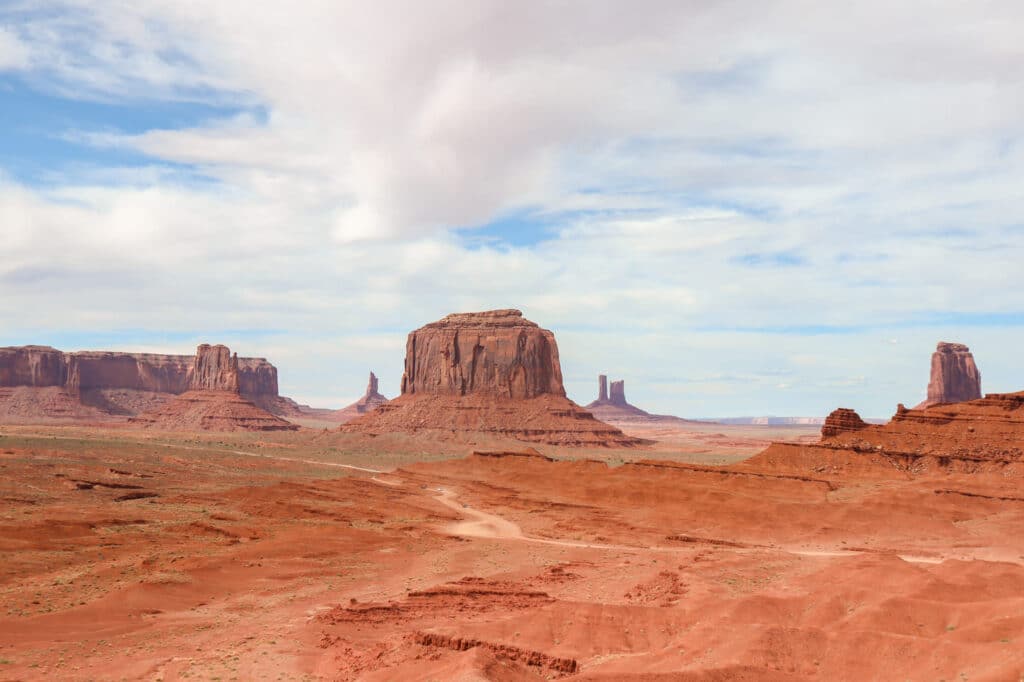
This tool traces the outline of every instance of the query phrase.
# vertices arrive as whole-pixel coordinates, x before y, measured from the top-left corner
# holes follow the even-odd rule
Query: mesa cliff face
[[[239,360],[226,346],[202,344],[197,349],[189,376],[189,390],[150,410],[129,419],[130,423],[143,427],[171,431],[261,431],[294,430],[298,427],[266,411],[240,394]]]
[[[453,314],[409,333],[401,393],[459,396],[470,394],[481,394],[517,400],[533,398],[545,394],[565,396],[556,342],[552,333],[523,318],[521,311],[508,309],[474,313]]]
[[[930,378],[927,391],[927,399],[916,407],[921,408],[940,403],[952,403],[976,400],[982,397],[980,373],[968,346],[957,343],[939,342],[932,356]]]
[[[225,345],[217,345],[201,344],[197,349],[189,389],[194,390],[220,390],[239,393],[239,366],[237,354],[233,355]]]
[[[45,346],[0,347],[0,387],[32,386],[37,387],[62,386],[64,382],[65,373],[64,354],[59,350]]]
[[[519,310],[497,310],[477,313],[454,314],[409,333],[401,396],[344,425],[341,430],[356,433],[423,433],[442,438],[470,440],[481,436],[566,445],[635,445],[641,442],[598,420],[566,397],[554,334],[523,318]]]

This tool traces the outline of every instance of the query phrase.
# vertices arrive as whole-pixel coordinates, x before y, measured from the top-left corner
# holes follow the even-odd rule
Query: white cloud
[[[18,37],[15,33],[0,25],[0,73],[7,70],[16,70],[26,68],[29,64],[29,51],[27,47]]]
[[[885,379],[899,368],[878,353],[914,363],[938,328],[913,326],[915,318],[943,311],[1021,312],[1011,281],[1021,259],[1024,163],[1024,56],[1019,39],[1024,13],[1017,3],[861,3],[851,8],[795,0],[760,3],[652,2],[532,3],[528,9],[502,2],[264,3],[257,13],[247,1],[106,3],[80,0],[2,10],[0,68],[18,68],[33,86],[67,96],[125,103],[170,100],[236,107],[241,113],[180,127],[125,133],[112,127],[52,131],[105,151],[138,151],[153,160],[147,169],[55,167],[45,188],[0,179],[0,312],[28,342],[60,329],[286,330],[260,339],[298,394],[348,396],[336,383],[361,389],[370,360],[385,381],[397,382],[404,331],[454,310],[515,306],[567,337],[562,356],[569,376],[605,371],[640,377],[630,392],[656,410],[704,414],[727,411],[688,396],[693,388],[757,412],[780,383],[788,387],[775,412],[825,409],[833,395],[864,396],[869,406],[887,406],[922,381],[906,368],[904,384]],[[518,210],[552,224],[544,242],[519,247],[467,240],[450,228],[480,225]],[[732,329],[870,328],[825,338]],[[311,370],[308,359],[322,353],[343,369],[337,378]],[[356,338],[382,339],[394,369]],[[793,377],[757,374],[764,364],[791,367]],[[993,364],[1002,362],[994,332],[985,331]],[[212,181],[195,180],[169,164],[182,164]],[[656,380],[659,372],[681,379],[672,389]],[[984,333],[953,327],[951,336]]]

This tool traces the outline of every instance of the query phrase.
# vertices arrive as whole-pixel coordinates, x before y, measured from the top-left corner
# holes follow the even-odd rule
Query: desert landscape
[[[1019,286],[1024,247],[1024,3],[1018,1],[596,0],[385,0],[363,1],[0,0],[0,682],[533,682],[1024,682],[1024,301]]]
[[[950,402],[945,392],[981,381],[967,347],[940,344],[933,360],[928,404],[911,410],[900,405],[888,424],[868,425],[852,409],[838,409],[818,426],[723,425],[649,414],[626,403],[621,382],[607,395],[603,376],[597,405],[619,425],[606,424],[565,398],[555,336],[512,309],[450,316],[409,333],[401,397],[387,402],[372,376],[355,418],[330,428],[300,427],[259,408],[240,394],[243,363],[222,346],[200,346],[178,394],[151,399],[137,416],[112,409],[105,424],[65,406],[27,424],[24,410],[0,431],[3,513],[0,522],[0,679],[443,680],[1016,680],[1024,671],[1024,458],[1024,393]],[[8,387],[7,404],[50,406],[56,379],[43,386]],[[39,381],[38,364],[8,349],[4,383]]]

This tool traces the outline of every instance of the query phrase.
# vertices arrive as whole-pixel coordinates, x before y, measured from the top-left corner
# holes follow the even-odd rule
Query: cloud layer
[[[43,179],[0,174],[0,307],[9,344],[116,331],[129,347],[171,334],[176,348],[215,333],[281,365],[283,389],[309,399],[340,402],[358,394],[370,366],[396,391],[404,332],[451,311],[515,306],[559,335],[570,394],[585,402],[597,371],[625,377],[633,402],[654,410],[700,416],[738,413],[819,414],[840,402],[880,416],[924,394],[928,354],[941,335],[973,345],[989,390],[1024,388],[1024,375],[1012,362],[1024,320],[1024,308],[1013,281],[1024,251],[1023,195],[1024,11],[1015,3],[866,2],[845,10],[810,2],[544,2],[521,7],[499,2],[263,3],[169,3],[37,2],[0,9],[0,68],[11,98],[38,91],[67,102],[102,102],[112,112],[103,124],[78,125],[73,117],[46,133],[80,151],[77,158],[50,163]],[[134,110],[164,102],[195,115],[143,126],[125,124]]]

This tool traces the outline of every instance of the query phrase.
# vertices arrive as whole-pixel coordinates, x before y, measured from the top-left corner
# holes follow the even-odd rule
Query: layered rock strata
[[[454,314],[409,333],[401,396],[344,425],[342,430],[355,433],[420,433],[438,437],[471,440],[479,436],[574,446],[593,445],[633,446],[641,442],[598,420],[565,396],[557,346],[553,333],[524,318],[519,310],[499,310]]]
[[[841,409],[832,413],[822,430],[822,441],[806,445],[777,444],[746,462],[752,466],[767,465],[786,468],[811,468],[816,471],[860,470],[881,475],[899,475],[941,472],[979,473],[994,472],[1003,477],[1024,477],[1024,392],[1004,394],[989,394],[980,399],[963,402],[936,404],[922,409],[899,406],[895,415],[884,425],[865,424],[854,410]]]
[[[154,409],[129,419],[130,423],[143,427],[171,431],[262,431],[295,430],[297,426],[266,411],[241,395],[239,377],[239,360],[226,346],[202,344],[198,347],[193,363],[188,390]]]
[[[843,433],[853,431],[857,431],[867,427],[867,423],[862,419],[856,411],[848,408],[838,408],[827,416],[821,430],[822,438],[831,438]]]
[[[196,356],[98,351],[65,352],[45,346],[0,347],[0,403],[17,393],[18,404],[5,411],[16,413],[27,419],[122,418],[152,409],[172,398],[191,389],[196,371]],[[279,395],[277,368],[263,358],[218,358],[217,362],[237,362],[237,388],[240,394],[263,408],[280,415],[303,414],[303,407]],[[54,388],[61,392],[59,396],[53,392],[30,389]],[[4,420],[5,406],[0,404],[0,420]],[[37,395],[36,406],[32,407],[33,395]],[[203,373],[210,371],[204,368],[197,370]]]

